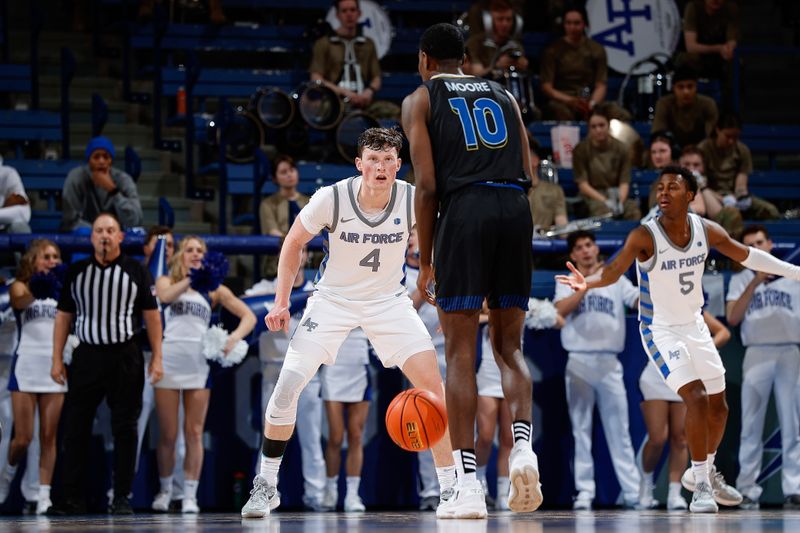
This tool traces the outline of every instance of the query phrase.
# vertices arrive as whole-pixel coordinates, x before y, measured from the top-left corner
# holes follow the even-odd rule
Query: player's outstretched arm
[[[628,236],[622,248],[615,258],[604,266],[600,273],[585,278],[571,262],[567,262],[567,267],[572,273],[568,275],[559,275],[555,276],[556,281],[569,286],[576,291],[585,291],[589,289],[608,286],[617,281],[631,265],[635,259],[646,260],[653,255],[653,244],[649,232],[641,226],[632,231]]]
[[[425,87],[420,87],[404,99],[402,106],[402,124],[405,134],[409,141],[411,159],[415,177],[415,211],[420,257],[420,270],[417,285],[421,295],[425,295],[427,287],[433,276],[432,265],[433,231],[437,212],[436,181],[434,164],[430,137],[427,124],[430,104],[428,92]],[[434,303],[429,295],[428,300]]]
[[[275,288],[275,299],[274,304],[265,318],[265,323],[270,331],[276,331],[281,329],[288,332],[290,314],[289,309],[290,304],[289,300],[293,282],[296,277],[302,261],[302,252],[304,247],[314,236],[303,225],[299,217],[297,216],[283,243],[279,258]]]
[[[709,244],[726,256],[738,262],[748,269],[798,280],[800,280],[800,267],[780,260],[768,253],[753,247],[748,247],[731,238],[723,228],[713,221],[703,220],[707,230]]]

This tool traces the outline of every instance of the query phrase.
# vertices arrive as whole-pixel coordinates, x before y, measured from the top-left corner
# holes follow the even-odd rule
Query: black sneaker
[[[86,509],[85,504],[72,500],[66,500],[50,506],[46,514],[48,516],[69,516],[86,514]]]
[[[38,502],[36,501],[25,501],[23,505],[22,512],[23,515],[35,515]]]
[[[800,494],[792,494],[787,496],[784,503],[784,509],[800,509]]]
[[[115,497],[110,509],[110,513],[113,515],[132,515],[133,513],[130,503],[127,497]]]

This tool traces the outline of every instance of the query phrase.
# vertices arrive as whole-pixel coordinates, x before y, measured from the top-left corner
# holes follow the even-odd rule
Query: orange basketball
[[[447,415],[445,406],[442,401],[432,393],[421,389],[413,388],[404,391],[397,395],[390,404],[387,410],[385,419],[387,431],[394,442],[404,450],[420,452],[428,449],[442,438],[447,427]]]

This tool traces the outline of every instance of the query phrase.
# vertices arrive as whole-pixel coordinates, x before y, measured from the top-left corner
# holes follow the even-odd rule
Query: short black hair
[[[575,3],[568,3],[562,11],[562,24],[565,19],[567,14],[571,12],[578,12],[581,16],[585,25],[589,26],[589,20],[587,11],[585,7],[579,4]]]
[[[737,113],[730,111],[726,111],[721,113],[716,124],[716,128],[720,130],[729,128],[742,129],[742,123],[741,119]]]
[[[675,72],[673,75],[672,81],[673,85],[678,82],[683,81],[693,81],[697,82],[699,78],[697,71],[691,67],[684,65],[676,68]]]
[[[161,225],[154,225],[149,228],[145,237],[144,244],[149,243],[152,238],[162,235],[173,234],[172,230],[169,226]]]
[[[391,148],[396,148],[398,155],[402,148],[404,138],[402,134],[398,129],[392,128],[370,128],[361,133],[358,139],[357,153],[360,158],[365,147],[374,150],[385,150]]]
[[[596,237],[594,233],[590,231],[586,230],[579,230],[569,234],[567,238],[567,250],[570,255],[575,247],[579,239],[587,238],[589,239],[594,243],[596,243]]]
[[[345,0],[333,0],[333,6],[335,9],[338,14],[340,3]],[[360,11],[360,4],[359,0],[355,0],[356,2],[357,7]]]
[[[661,170],[659,174],[659,179],[666,174],[672,174],[681,176],[686,183],[688,190],[696,194],[698,189],[696,178],[692,172],[686,168],[675,165],[670,165]]]
[[[440,61],[453,60],[462,61],[464,54],[464,39],[460,30],[454,25],[447,23],[438,23],[426,29],[421,37],[419,46],[420,50],[430,57]]]
[[[296,169],[297,165],[294,159],[290,155],[284,154],[278,154],[271,160],[272,166],[272,178],[274,182],[275,178],[279,165],[282,163],[287,163],[291,167]]]
[[[765,238],[769,240],[770,236],[768,231],[766,227],[762,224],[750,224],[743,229],[740,239],[743,243],[745,236],[761,232],[764,234]]]

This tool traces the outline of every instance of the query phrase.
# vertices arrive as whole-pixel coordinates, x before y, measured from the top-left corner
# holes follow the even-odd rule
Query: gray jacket
[[[70,171],[65,181],[62,194],[62,207],[63,211],[61,227],[61,231],[71,231],[80,227],[90,227],[93,220],[100,212],[110,212],[115,214],[124,228],[139,226],[143,225],[143,215],[135,182],[128,174],[112,167],[110,172],[112,179],[120,191],[109,197],[109,193],[93,183],[88,165],[82,165]]]

